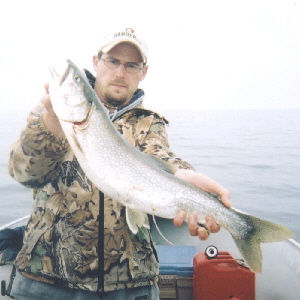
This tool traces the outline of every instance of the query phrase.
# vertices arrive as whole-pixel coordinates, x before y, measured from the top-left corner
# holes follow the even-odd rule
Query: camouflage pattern
[[[85,175],[79,165],[66,140],[57,138],[46,129],[41,118],[43,111],[43,107],[39,107],[30,114],[26,127],[22,133],[20,138],[12,147],[9,160],[9,174],[24,185],[33,189],[34,202],[31,215],[26,230],[23,246],[16,259],[16,265],[20,272],[24,272],[39,280],[62,285],[77,289],[96,291],[98,280],[98,229],[99,191]],[[105,222],[104,250],[105,260],[104,271],[105,291],[149,285],[157,282],[158,268],[158,263],[156,254],[149,231],[145,230],[133,235],[126,224],[125,211],[124,207],[116,201],[105,196],[104,202]],[[190,165],[176,156],[169,148],[165,126],[167,122],[163,117],[140,106],[126,112],[114,121],[117,130],[134,146],[144,152],[165,160],[176,168],[193,169]]]

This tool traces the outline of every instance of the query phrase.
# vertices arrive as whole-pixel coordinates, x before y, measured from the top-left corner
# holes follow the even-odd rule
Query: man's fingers
[[[50,101],[50,96],[47,94],[43,96],[42,101],[44,105],[46,108],[46,109],[51,108],[52,108],[51,99]]]
[[[222,201],[225,206],[225,207],[230,208],[232,205],[230,200],[228,199],[224,199],[226,200],[222,200]]]
[[[209,231],[203,226],[204,227],[200,226],[199,226],[197,230],[197,234],[199,239],[204,240],[208,239],[209,235]]]
[[[220,230],[220,226],[217,223],[213,217],[207,216],[205,220],[206,220],[206,225],[209,231],[213,233],[215,233],[219,231]]]
[[[50,98],[50,97],[47,93],[42,99],[42,104],[43,102],[45,109],[49,112],[47,113],[54,114],[55,114],[53,110],[52,104]]]
[[[192,213],[187,216],[189,217],[188,218],[187,222],[189,233],[193,236],[197,236],[202,240],[206,240],[209,236],[210,232],[215,233],[219,231],[220,227],[217,223],[213,217],[209,216],[205,218],[206,223],[203,225],[198,222],[198,218],[196,214]],[[183,225],[183,224],[186,219],[187,214],[184,210],[180,210],[176,215],[173,220],[175,226],[179,227]]]
[[[45,89],[47,94],[49,93],[49,83],[45,83],[44,86]]]
[[[225,206],[225,207],[229,208],[231,207],[231,203],[230,198],[231,196],[229,191],[225,189],[223,189],[221,193],[219,195],[220,199]]]
[[[181,227],[183,224],[186,218],[186,212],[184,210],[180,210],[182,211],[179,211],[176,215],[173,220],[174,225],[178,227]]]
[[[42,101],[43,104],[47,112],[51,117],[56,119],[57,118],[55,112],[54,112],[50,97],[50,96],[51,95],[47,94],[43,96]]]
[[[192,236],[197,236],[198,234],[198,219],[196,214],[190,214],[188,217],[188,227],[189,231]]]

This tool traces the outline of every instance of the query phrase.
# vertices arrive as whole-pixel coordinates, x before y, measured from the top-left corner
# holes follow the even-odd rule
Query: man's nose
[[[117,68],[116,70],[116,74],[119,76],[123,76],[121,77],[125,76],[125,75],[127,72],[125,68],[125,65],[121,63]]]

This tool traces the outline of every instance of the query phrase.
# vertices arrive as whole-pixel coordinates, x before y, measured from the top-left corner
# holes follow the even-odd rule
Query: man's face
[[[129,103],[134,93],[137,89],[140,81],[144,79],[147,71],[147,66],[143,66],[141,57],[139,51],[133,45],[126,43],[121,43],[114,47],[107,53],[98,58],[98,56],[94,56],[94,66],[97,73],[96,76],[95,90],[99,98],[106,104],[117,106],[123,106]],[[136,65],[137,69],[133,69]]]

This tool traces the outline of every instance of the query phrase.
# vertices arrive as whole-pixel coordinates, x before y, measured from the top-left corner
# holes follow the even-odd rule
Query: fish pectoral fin
[[[149,221],[148,219],[148,215],[140,211],[134,210],[127,207],[126,208],[126,219],[128,227],[129,227],[133,234],[137,234],[139,228],[144,227],[148,229],[150,229]]]

